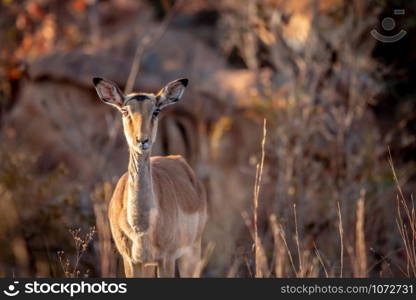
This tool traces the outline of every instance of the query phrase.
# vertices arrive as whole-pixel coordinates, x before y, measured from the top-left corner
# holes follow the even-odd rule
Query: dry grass
[[[113,248],[111,231],[108,220],[107,204],[110,200],[112,196],[113,187],[110,183],[106,182],[101,186],[96,187],[96,188],[91,195],[96,222],[98,237],[98,249],[100,260],[100,268],[102,277],[111,277],[117,275],[117,258],[114,254],[114,248]]]
[[[389,163],[392,171],[395,184],[398,192],[397,197],[397,209],[396,222],[399,233],[402,240],[403,248],[405,255],[405,269],[401,268],[402,273],[407,277],[416,277],[416,216],[413,198],[413,194],[410,198],[410,206],[404,195],[398,176],[396,172],[390,150],[389,148]]]
[[[69,257],[66,256],[64,251],[58,251],[57,255],[59,260],[60,265],[62,269],[63,273],[66,278],[88,277],[89,273],[88,269],[83,272],[79,269],[80,262],[82,257],[85,253],[89,244],[91,243],[96,232],[95,227],[91,227],[89,232],[87,232],[82,238],[80,235],[82,229],[74,229],[69,231],[73,239],[74,243],[75,254],[75,258],[72,262]]]
[[[339,277],[342,278],[343,276],[344,256],[344,232],[343,227],[342,216],[339,202],[337,202],[337,211],[338,223],[338,227],[340,242],[340,256],[339,261],[340,259],[340,266]]]
[[[267,262],[261,242],[258,233],[258,208],[260,189],[262,181],[263,172],[265,155],[265,147],[267,131],[266,126],[266,119],[264,119],[263,124],[263,136],[261,144],[261,158],[260,162],[256,165],[256,175],[254,188],[253,203],[253,221],[255,260],[255,277],[260,278],[265,276],[270,273],[267,269]]]
[[[299,236],[296,205],[293,205],[293,218],[294,224],[293,247],[290,247],[283,225],[278,222],[276,215],[272,214],[269,219],[273,237],[272,260],[268,259],[265,253],[268,252],[262,245],[260,237],[254,232],[258,230],[254,223],[252,236],[256,242],[253,246],[255,253],[255,270],[254,277],[286,277],[294,275],[299,278],[306,277],[316,277],[322,275],[326,277],[344,277],[344,227],[340,204],[337,202],[337,208],[339,243],[340,254],[339,259],[340,268],[338,273],[333,269],[327,270],[327,264],[334,266],[330,261],[325,262],[315,242],[313,242],[314,252],[305,249]],[[396,221],[399,234],[402,240],[405,263],[405,268],[398,266],[404,276],[409,277],[416,277],[416,263],[416,215],[413,200],[411,206],[407,204],[389,151],[389,163],[398,193]],[[362,189],[356,206],[354,234],[348,238],[346,246],[350,264],[348,276],[360,278],[368,277],[371,269],[368,264],[368,256],[365,225],[366,213],[365,203],[366,191]],[[258,194],[262,182],[257,180],[260,176],[260,162],[257,166],[256,182],[254,192],[253,222],[257,222]],[[262,140],[262,148],[264,150],[265,130]],[[247,226],[250,226],[247,215],[244,216]],[[381,261],[388,260],[384,256]],[[271,266],[267,262],[271,261]],[[269,271],[273,269],[274,273]]]

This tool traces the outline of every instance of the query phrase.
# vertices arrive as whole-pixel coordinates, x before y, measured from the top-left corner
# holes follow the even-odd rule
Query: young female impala
[[[154,276],[154,266],[157,266],[157,277],[173,277],[175,272],[175,260],[179,258],[179,271],[182,278],[192,276],[200,260],[201,250],[201,238],[207,217],[206,206],[206,199],[203,187],[186,161],[180,156],[150,157],[151,149],[156,137],[159,112],[164,108],[177,102],[181,97],[188,83],[188,79],[179,79],[169,83],[158,94],[144,93],[135,93],[124,95],[114,82],[94,77],[93,82],[100,98],[103,102],[116,108],[121,112],[124,131],[130,154],[128,170],[119,180],[109,205],[109,216],[112,234],[119,252],[123,258],[126,277]]]

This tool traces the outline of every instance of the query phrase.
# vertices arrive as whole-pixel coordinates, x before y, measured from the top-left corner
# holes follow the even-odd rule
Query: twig
[[[315,250],[315,253],[318,259],[324,270],[326,277],[329,278],[329,276],[325,265],[320,254],[319,250],[317,248],[315,241],[313,241],[313,245]]]
[[[295,267],[293,258],[290,250],[288,246],[284,231],[283,230],[281,225],[279,225],[279,233],[281,237],[283,242],[284,242],[285,247],[288,254],[290,263],[293,271],[296,275],[298,278],[298,272],[297,272]]]
[[[261,144],[262,150],[261,160],[259,164],[257,164],[256,171],[255,185],[254,189],[253,206],[253,219],[254,233],[255,251],[256,277],[264,277],[263,270],[265,262],[264,253],[260,248],[261,246],[260,242],[258,235],[258,230],[257,226],[258,218],[257,212],[258,208],[259,195],[262,178],[263,172],[265,153],[265,144],[267,131],[266,126],[266,119],[264,119],[263,126],[263,136]],[[260,265],[260,260],[262,262]]]
[[[303,260],[301,255],[300,246],[299,235],[298,230],[298,226],[296,208],[296,204],[294,204],[293,207],[294,212],[295,228],[295,239],[297,248],[299,265],[299,273],[302,274],[303,274]]]
[[[388,161],[390,166],[393,173],[394,180],[396,184],[396,186],[400,195],[401,199],[405,199],[404,195],[401,188],[394,166],[390,149],[390,147],[388,147],[388,155],[389,153]]]
[[[145,52],[148,48],[152,46],[160,40],[166,31],[168,26],[182,1],[177,1],[171,9],[163,21],[154,32],[150,32],[145,35],[141,40],[138,45],[136,49],[132,64],[126,84],[124,92],[126,94],[131,93],[133,89],[135,81],[139,72],[142,58]]]
[[[356,234],[356,246],[357,266],[358,266],[356,275],[360,277],[367,277],[367,261],[366,250],[364,222],[365,216],[365,194],[366,194],[363,188],[360,193],[360,198],[358,201],[357,207]]]
[[[216,245],[212,242],[209,242],[200,261],[198,263],[193,273],[192,277],[195,278],[200,278],[203,270],[206,266],[214,250],[215,246]]]
[[[343,231],[343,227],[342,216],[339,202],[337,202],[337,206],[338,210],[337,212],[338,214],[338,218],[339,222],[338,225],[340,240],[341,247],[340,248],[340,278],[344,277],[343,276],[344,255],[344,246],[343,235],[344,235]]]

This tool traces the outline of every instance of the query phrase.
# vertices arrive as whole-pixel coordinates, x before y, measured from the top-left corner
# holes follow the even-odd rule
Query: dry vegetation
[[[158,154],[184,154],[203,181],[209,193],[210,215],[204,242],[204,258],[196,272],[200,277],[416,277],[416,216],[412,193],[415,186],[413,147],[415,134],[412,93],[393,106],[386,99],[394,94],[390,76],[400,77],[407,69],[396,69],[379,58],[380,46],[368,34],[379,22],[378,17],[392,5],[405,5],[399,1],[290,1],[266,0],[220,1],[134,1],[122,0],[100,1],[70,0],[62,10],[53,0],[31,1],[8,0],[0,3],[1,42],[6,45],[0,52],[0,276],[39,276],[46,277],[121,276],[122,268],[111,238],[107,216],[107,206],[117,178],[126,167],[127,156],[118,117],[100,106],[87,81],[98,70],[107,74],[129,91],[133,86],[152,90],[177,73],[191,77],[191,87],[181,107],[167,113],[159,132]],[[119,76],[116,58],[120,58],[129,69]],[[187,41],[177,49],[170,41]],[[81,61],[82,70],[70,69]],[[139,31],[128,30],[138,24]]]

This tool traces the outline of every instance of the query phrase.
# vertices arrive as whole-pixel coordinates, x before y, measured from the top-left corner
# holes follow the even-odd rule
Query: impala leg
[[[167,258],[160,261],[159,261],[157,270],[158,272],[157,277],[162,278],[174,278],[175,274],[175,260],[172,258]]]
[[[144,274],[144,269],[142,263],[134,263],[132,264],[133,268],[133,277],[136,278],[141,278],[145,277]]]
[[[186,253],[181,257],[179,259],[178,265],[180,277],[183,278],[195,277],[199,277],[200,276],[200,272],[199,267],[200,269],[201,253],[201,242],[197,242],[191,249],[188,253]]]
[[[133,277],[133,265],[130,259],[126,257],[123,257],[124,270],[126,278],[130,278]]]

